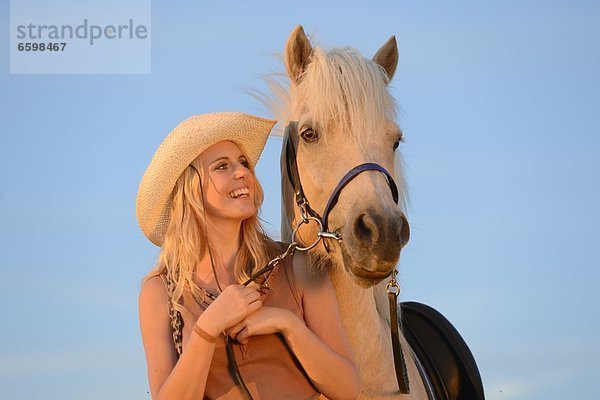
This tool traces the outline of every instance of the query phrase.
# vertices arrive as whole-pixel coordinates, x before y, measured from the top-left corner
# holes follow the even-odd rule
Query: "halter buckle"
[[[336,232],[321,231],[317,234],[320,238],[327,239],[334,239],[341,242],[342,241],[342,237],[340,233],[336,231]]]
[[[306,198],[302,198],[302,201],[298,204],[300,211],[301,224],[304,223],[308,223],[309,217],[310,219],[310,213],[309,215],[308,210],[309,204]]]

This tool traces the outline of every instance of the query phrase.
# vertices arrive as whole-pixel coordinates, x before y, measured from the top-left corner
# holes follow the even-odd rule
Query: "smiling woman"
[[[263,191],[254,174],[254,168],[275,121],[239,113],[217,113],[196,116],[184,121],[169,134],[156,152],[140,184],[137,202],[138,221],[147,238],[161,248],[157,264],[144,280],[139,299],[140,326],[146,354],[150,389],[153,399],[248,399],[273,399],[356,398],[358,388],[357,374],[343,330],[332,285],[327,274],[312,275],[303,256],[288,257],[275,268],[254,278],[257,271],[283,250],[283,246],[267,238],[259,224],[257,214],[263,199]],[[230,347],[225,345],[230,339],[238,342]],[[237,370],[233,377],[229,370],[232,366]]]

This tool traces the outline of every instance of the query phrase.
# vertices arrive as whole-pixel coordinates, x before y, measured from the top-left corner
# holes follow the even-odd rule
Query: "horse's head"
[[[318,47],[312,47],[300,25],[293,31],[286,44],[284,58],[290,82],[288,121],[298,121],[297,164],[302,185],[312,208],[322,215],[329,197],[340,180],[348,171],[362,163],[375,163],[385,168],[394,178],[398,186],[401,205],[404,199],[404,181],[399,164],[398,146],[403,136],[397,124],[395,104],[387,86],[395,71],[398,59],[398,53],[395,37],[390,38],[370,61],[351,48],[333,49],[327,52]],[[341,191],[338,201],[329,216],[329,231],[341,233],[342,241],[328,240],[329,254],[323,246],[316,247],[311,254],[314,262],[319,265],[343,265],[359,285],[368,287],[389,276],[398,262],[401,249],[409,240],[409,226],[404,214],[394,201],[385,175],[377,171],[367,171],[357,176]],[[297,226],[299,209],[294,205],[293,192],[287,177],[283,174],[285,212],[283,225]],[[299,238],[306,243],[313,242],[319,227],[312,223],[300,227]],[[284,232],[284,239],[291,232]]]

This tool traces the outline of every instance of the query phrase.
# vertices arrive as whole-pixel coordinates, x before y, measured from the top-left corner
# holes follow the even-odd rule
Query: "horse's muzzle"
[[[410,228],[405,216],[400,210],[395,209],[392,214],[383,215],[372,209],[367,209],[357,214],[342,230],[343,241],[341,245],[345,264],[349,271],[358,277],[364,279],[370,279],[378,282],[387,277],[398,263],[401,250],[408,241],[410,234]]]

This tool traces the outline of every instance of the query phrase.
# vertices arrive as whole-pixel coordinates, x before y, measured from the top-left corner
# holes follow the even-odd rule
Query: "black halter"
[[[324,209],[322,217],[311,207],[304,193],[299,174],[297,164],[297,144],[299,136],[298,131],[298,121],[290,121],[285,130],[286,143],[285,147],[287,176],[294,190],[296,203],[301,209],[305,209],[308,215],[318,218],[322,221],[323,229],[326,233],[328,229],[328,218],[333,208],[337,203],[340,194],[342,190],[347,184],[361,173],[367,171],[379,171],[385,175],[394,201],[397,205],[399,199],[398,190],[393,178],[387,170],[378,164],[372,163],[363,163],[353,168],[347,173],[341,179],[333,191]]]
[[[338,231],[333,233],[328,231],[328,218],[331,211],[337,203],[340,193],[347,184],[361,173],[367,171],[379,171],[385,175],[394,201],[397,205],[399,199],[398,190],[393,178],[385,168],[375,163],[363,163],[353,168],[342,177],[327,201],[322,217],[311,207],[302,187],[297,165],[297,144],[299,139],[298,126],[298,121],[290,121],[285,130],[285,152],[287,177],[294,190],[296,203],[300,210],[300,214],[302,219],[301,223],[307,222],[309,218],[315,219],[319,222],[321,230],[318,240],[326,238],[342,239]],[[397,315],[397,297],[399,293],[399,288],[395,282],[395,269],[387,288],[391,319],[391,336],[396,376],[400,392],[404,394],[410,393],[409,382],[405,360],[399,338]],[[323,240],[325,250],[329,253],[326,241]],[[305,249],[312,248],[313,244]]]

